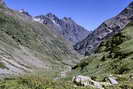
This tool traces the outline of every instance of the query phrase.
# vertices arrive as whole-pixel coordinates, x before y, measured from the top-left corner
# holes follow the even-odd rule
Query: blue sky
[[[18,9],[23,9],[27,10],[30,14],[34,16],[42,14],[45,14],[51,12],[62,18],[63,17],[70,17],[74,20],[79,24],[88,29],[88,30],[92,30],[98,27],[103,21],[116,15],[128,5],[132,0],[5,0],[8,6],[9,7],[13,9],[20,10]]]

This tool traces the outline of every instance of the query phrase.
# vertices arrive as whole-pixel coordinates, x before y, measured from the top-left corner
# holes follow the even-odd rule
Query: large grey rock
[[[80,75],[76,76],[74,76],[72,80],[75,84],[83,86],[88,86],[101,89],[104,89],[100,83],[93,80],[89,77]]]
[[[114,85],[118,84],[118,82],[115,77],[109,76],[111,77],[108,77],[109,82]]]
[[[107,20],[100,25],[95,31],[90,34],[89,34],[87,38],[86,38],[82,41],[78,43],[74,46],[75,51],[76,50],[83,55],[89,55],[94,52],[95,52],[95,51],[102,41],[120,32],[129,22],[133,21],[133,2],[131,2],[127,8],[126,8],[120,13],[116,16],[112,18]]]
[[[49,27],[53,29],[54,29],[54,31],[60,35],[62,35],[65,39],[69,41],[73,44],[75,44],[80,41],[87,37],[89,33],[86,29],[79,25],[74,21],[70,18],[65,17],[62,19],[59,18],[55,15],[51,13],[46,14],[48,15],[44,15],[36,16],[34,19],[34,20],[47,25]]]

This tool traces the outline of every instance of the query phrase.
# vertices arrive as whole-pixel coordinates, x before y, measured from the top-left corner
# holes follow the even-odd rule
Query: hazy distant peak
[[[61,20],[68,22],[72,22],[75,23],[75,21],[70,17],[65,17]]]
[[[72,20],[72,18],[70,17],[65,17],[62,19],[67,20]]]

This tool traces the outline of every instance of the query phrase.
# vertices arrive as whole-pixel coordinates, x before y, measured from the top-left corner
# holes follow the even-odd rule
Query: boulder
[[[108,77],[109,82],[114,85],[114,84],[118,84],[118,82],[115,77],[110,77],[112,76]]]
[[[89,77],[80,75],[76,76],[74,76],[72,80],[76,85],[85,86],[90,86],[95,88],[104,89],[100,83],[93,80]]]

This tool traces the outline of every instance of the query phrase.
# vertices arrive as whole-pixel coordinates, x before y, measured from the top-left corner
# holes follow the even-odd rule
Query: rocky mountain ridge
[[[90,32],[86,30],[86,29],[79,25],[69,17],[65,17],[62,19],[59,18],[55,15],[51,13],[49,13],[45,15],[36,16],[34,19],[34,20],[44,24],[53,29],[54,29],[54,31],[58,34],[62,36],[67,40],[71,42],[72,44],[76,44],[78,42],[82,40],[86,37],[87,37],[87,36]]]
[[[76,50],[83,55],[89,55],[97,49],[97,48],[103,40],[107,39],[107,38],[112,36],[120,32],[127,24],[133,20],[133,2],[131,2],[128,7],[124,9],[121,13],[116,16],[112,18],[107,20],[100,25],[95,31],[88,35],[89,36],[82,41],[78,43],[74,46],[75,51]]]

